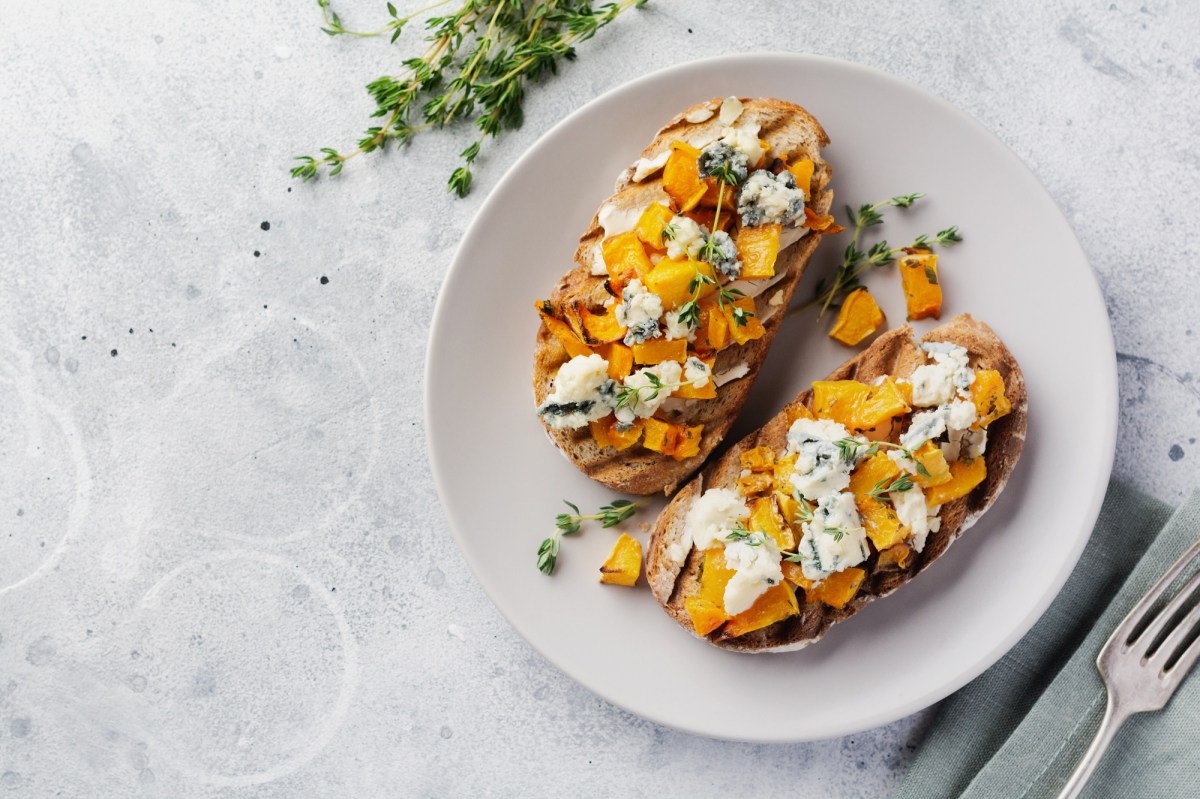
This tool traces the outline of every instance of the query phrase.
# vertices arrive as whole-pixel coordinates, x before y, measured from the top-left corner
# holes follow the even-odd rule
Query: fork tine
[[[1123,650],[1134,629],[1177,577],[1186,568],[1200,555],[1200,541],[1197,541],[1172,565],[1128,614],[1111,636],[1110,643],[1119,643]],[[1160,614],[1138,638],[1140,643],[1156,624],[1160,630],[1168,618]]]
[[[1164,673],[1165,678],[1181,682],[1200,656],[1200,637],[1191,643],[1171,668]]]
[[[1182,587],[1178,593],[1163,607],[1153,620],[1130,646],[1130,651],[1146,653],[1162,633],[1175,615],[1191,598],[1200,582],[1200,571],[1197,571]],[[1166,643],[1158,651],[1162,651]]]
[[[1200,621],[1200,604],[1196,604],[1164,640],[1152,657],[1155,661],[1166,661],[1181,647],[1182,642],[1186,640],[1196,629]]]

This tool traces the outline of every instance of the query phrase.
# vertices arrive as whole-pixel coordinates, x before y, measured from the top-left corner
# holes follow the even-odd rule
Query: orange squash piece
[[[737,483],[739,489],[743,495],[748,497],[770,493],[773,489],[773,479],[769,473],[753,473],[738,478]]]
[[[764,472],[773,470],[775,459],[775,452],[771,447],[759,446],[742,452],[739,456],[739,460],[743,468],[756,472]]]
[[[721,206],[723,212],[735,210],[736,206],[735,198],[737,190],[726,184],[722,192],[718,179],[711,177],[701,178],[707,188],[699,203],[700,207],[716,209],[719,196],[721,200]]]
[[[602,356],[608,363],[607,374],[609,378],[616,380],[622,380],[631,374],[634,361],[632,348],[620,342],[615,341],[597,348],[596,352]]]
[[[687,260],[674,260],[664,258],[655,265],[643,280],[647,289],[660,297],[665,310],[675,310],[694,297],[698,299],[709,296],[716,290],[713,284],[700,283],[693,292],[691,285],[698,271],[716,281],[716,274],[713,267],[706,262]]]
[[[806,199],[811,196],[811,188],[812,178],[815,168],[814,162],[810,159],[805,158],[792,165],[788,166],[788,171],[794,176],[797,186],[806,194]]]
[[[851,428],[857,419],[857,408],[871,395],[871,387],[858,381],[850,380],[841,380],[837,381],[815,381],[812,385],[812,395],[813,411],[816,417],[831,419]]]
[[[872,429],[887,421],[911,411],[910,404],[890,374],[878,385],[871,387],[869,393],[854,410],[852,425],[855,429]]]
[[[681,212],[689,211],[701,201],[708,189],[708,185],[700,179],[698,163],[700,150],[682,141],[676,141],[671,144],[671,152],[664,167],[662,181],[663,189],[671,199],[673,207]]]
[[[680,431],[680,426],[651,417],[644,420],[645,432],[645,437],[643,441],[643,446],[648,449],[665,454],[669,454],[673,450]]]
[[[926,493],[926,501],[929,506],[940,505],[966,495],[982,482],[987,477],[986,462],[982,456],[968,461],[956,461],[950,464],[951,479],[944,483],[929,488]]]
[[[650,365],[657,364],[667,361],[675,361],[682,364],[687,359],[687,339],[678,339],[668,340],[664,338],[654,338],[641,343],[632,344],[632,352],[635,363]]]
[[[850,293],[843,302],[834,325],[828,335],[846,346],[855,346],[878,330],[886,322],[886,317],[866,288],[860,288]]]
[[[631,230],[618,234],[603,241],[601,246],[603,259],[611,279],[624,281],[624,276],[633,271],[638,276],[643,278],[649,273],[653,266],[636,232]]]
[[[805,405],[799,402],[794,402],[785,407],[789,426],[799,419],[807,419],[811,420],[816,418],[812,411]]]
[[[723,546],[715,546],[705,550],[703,568],[697,593],[685,600],[685,608],[692,620],[694,628],[699,635],[707,635],[724,623],[729,617],[724,611],[724,589],[735,572],[726,566]]]
[[[776,273],[774,268],[779,251],[781,228],[780,224],[767,224],[755,227],[743,227],[738,230],[735,240],[738,255],[743,265],[741,277],[747,279],[761,279],[773,277]]]
[[[765,627],[792,616],[799,614],[799,607],[793,589],[785,583],[780,583],[769,588],[757,598],[751,607],[745,611],[732,617],[723,630],[723,637],[737,637]]]
[[[911,549],[907,544],[899,543],[881,551],[876,565],[876,571],[889,571],[906,568],[912,553]]]
[[[676,390],[672,396],[683,399],[711,399],[717,397],[717,387],[711,376],[712,369],[715,363],[715,356],[702,359],[709,368],[710,377],[707,382],[697,389],[692,383],[685,382]]]
[[[729,326],[729,334],[733,341],[740,345],[763,337],[766,331],[757,315],[754,297],[743,297],[732,303],[726,302],[723,310]],[[735,315],[734,307],[742,311],[742,320],[740,324]]]
[[[917,474],[910,476],[914,483],[925,488],[944,484],[952,479],[950,468],[944,456],[940,447],[931,441],[927,441],[919,448],[913,454],[918,463],[923,467],[928,476],[921,474],[919,469]]]
[[[671,454],[676,460],[682,460],[699,455],[700,447],[704,424],[693,426],[684,426]]]
[[[588,422],[590,432],[597,446],[602,448],[613,446],[608,436],[607,431],[610,419],[608,417],[598,420],[593,420]]]
[[[697,341],[704,341],[710,350],[718,352],[728,346],[731,341],[728,318],[715,301],[700,303],[701,313],[701,324],[697,332]]]
[[[881,482],[887,485],[900,476],[900,469],[884,452],[880,452],[859,464],[850,477],[850,489],[854,495],[866,534],[879,551],[901,542],[907,537],[909,531],[899,520],[892,506],[871,496],[873,488]]]
[[[593,313],[584,303],[578,303],[577,310],[584,330],[592,345],[599,344],[605,344],[619,340],[625,336],[627,328],[618,322],[616,316],[617,304],[615,303],[602,314]]]
[[[794,585],[807,591],[814,585],[813,581],[805,577],[803,573],[801,564],[785,560],[781,563],[781,567],[785,580]]]
[[[729,619],[722,606],[696,596],[690,596],[685,599],[685,609],[697,634],[701,636],[705,636],[717,629]]]
[[[665,252],[667,247],[662,234],[665,227],[670,223],[674,216],[669,207],[657,202],[653,202],[643,211],[634,227],[634,232],[646,248],[658,252]]]
[[[777,509],[774,497],[767,496],[755,500],[752,504],[749,525],[749,529],[764,533],[774,539],[781,550],[788,551],[794,550],[796,546],[796,539],[791,528],[787,525]]]
[[[535,304],[535,308],[549,331],[562,345],[570,358],[582,355],[586,356],[594,354],[594,350],[584,343],[568,324],[553,315],[552,306],[548,301],[540,301]]]
[[[631,587],[635,585],[641,572],[642,554],[642,547],[639,541],[626,534],[622,533],[616,542],[608,558],[600,568],[600,583]]]
[[[1006,415],[1011,412],[1011,403],[1006,397],[1004,391],[1004,379],[997,370],[981,370],[975,372],[975,380],[971,387],[972,400],[975,405],[978,417],[974,426],[978,428],[985,428],[992,422]]]
[[[819,601],[836,609],[844,608],[853,598],[857,593],[866,575],[865,570],[855,567],[851,567],[841,571],[833,573],[811,588],[806,590],[806,596],[809,602]]]
[[[644,420],[638,419],[633,422],[628,430],[621,430],[617,428],[618,422],[614,416],[609,416],[606,434],[610,446],[618,450],[628,449],[639,441],[644,431]]]
[[[915,254],[905,255],[899,260],[898,265],[907,306],[909,320],[918,320],[931,317],[940,318],[942,299],[942,292],[937,271],[938,255],[926,252],[919,252]]]
[[[844,228],[836,224],[832,215],[819,215],[806,205],[804,211],[806,220],[805,225],[812,231],[826,235],[831,235],[842,232]]]
[[[712,232],[715,223],[718,229],[728,232],[736,219],[736,215],[725,211],[717,219],[715,207],[705,208],[700,205],[682,214],[708,229]],[[731,194],[728,188],[725,193]]]

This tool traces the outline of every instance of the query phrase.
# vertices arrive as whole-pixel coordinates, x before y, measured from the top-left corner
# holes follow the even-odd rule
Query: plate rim
[[[777,51],[760,51],[719,55],[678,63],[618,84],[587,101],[543,132],[512,164],[487,195],[465,229],[439,287],[427,339],[423,372],[422,411],[428,461],[438,498],[457,548],[495,608],[532,649],[572,680],[605,701],[636,716],[673,729],[710,739],[756,743],[791,743],[833,739],[886,725],[929,707],[946,698],[998,663],[1037,624],[1075,569],[1100,512],[1113,469],[1119,414],[1119,386],[1115,341],[1110,317],[1104,315],[1104,338],[1096,353],[1097,365],[1103,365],[1107,374],[1107,425],[1097,438],[1102,440],[1101,452],[1108,454],[1096,472],[1086,509],[1078,517],[1087,534],[1078,536],[1072,550],[1036,604],[1003,639],[956,676],[889,710],[863,715],[848,723],[828,725],[820,734],[807,735],[724,736],[667,718],[661,713],[630,706],[592,682],[569,671],[527,635],[524,623],[510,615],[498,600],[496,587],[464,541],[456,511],[447,503],[442,461],[434,446],[433,421],[434,348],[448,323],[447,290],[467,269],[461,256],[465,243],[471,240],[482,220],[489,216],[503,189],[538,152],[540,144],[594,106],[617,94],[677,73],[715,68],[726,62],[789,62],[796,67],[816,63],[856,73],[870,80],[883,81],[904,91],[916,92],[995,143],[1032,180],[1056,214],[1055,221],[1070,233],[1070,245],[1092,274],[1087,290],[1103,309],[1106,305],[1098,277],[1067,218],[1035,171],[1011,147],[976,118],[922,85],[864,64],[823,55]]]

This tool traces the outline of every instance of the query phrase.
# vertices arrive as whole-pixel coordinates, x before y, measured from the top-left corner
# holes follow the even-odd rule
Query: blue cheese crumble
[[[742,269],[742,264],[738,258],[738,254],[735,243],[726,232],[718,230],[712,234],[710,246],[704,248],[704,255],[711,265],[725,277],[734,280],[740,276]]]
[[[707,363],[696,357],[692,356],[687,358],[684,369],[684,381],[696,389],[700,389],[707,385],[711,378],[711,370]]]
[[[735,183],[739,184],[745,181],[749,173],[749,159],[747,153],[735,148],[727,141],[723,139],[706,146],[698,158],[698,169],[701,177],[707,177],[726,173],[735,179]]]
[[[651,367],[646,367],[635,372],[624,380],[624,388],[634,390],[628,393],[628,400],[620,407],[615,408],[616,417],[619,423],[632,423],[635,419],[650,417],[658,410],[680,384],[683,371],[679,363],[672,361],[666,361]]]
[[[826,419],[801,419],[794,421],[787,434],[787,452],[798,455],[790,480],[801,497],[811,501],[816,501],[846,488],[850,481],[850,472],[855,463],[845,461],[835,442],[850,437],[848,430],[841,424]]]
[[[811,521],[802,525],[803,534],[796,549],[800,555],[802,572],[806,578],[818,582],[831,574],[859,564],[866,560],[870,554],[865,531],[862,525],[853,494],[846,492],[838,492],[822,498],[817,504]]]
[[[660,297],[647,289],[640,280],[635,278],[622,291],[621,304],[617,307],[616,316],[618,323],[627,328],[624,340],[625,345],[641,344],[648,340],[662,336],[659,321],[663,313],[663,305]]]
[[[747,540],[726,542],[724,553],[726,565],[735,572],[726,585],[723,597],[724,611],[731,616],[747,611],[760,596],[772,586],[779,584],[783,579],[780,550],[773,538],[759,532]]]
[[[695,259],[710,236],[708,230],[687,216],[676,215],[665,228],[667,237],[667,256],[674,260]]]
[[[760,169],[751,174],[741,189],[738,200],[738,212],[741,216],[743,226],[752,227],[767,224],[778,224],[787,225],[804,217],[804,205],[806,198],[804,191],[797,187],[794,176],[785,170],[776,176],[767,170]]]
[[[577,429],[606,416],[612,411],[616,395],[616,383],[607,376],[608,362],[599,355],[576,356],[561,366],[554,379],[554,390],[536,412],[552,429]]]

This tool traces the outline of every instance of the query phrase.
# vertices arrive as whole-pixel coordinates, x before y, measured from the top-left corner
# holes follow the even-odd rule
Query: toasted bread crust
[[[924,335],[921,341],[947,341],[966,347],[973,369],[995,369],[1002,375],[1012,412],[988,426],[988,445],[984,455],[987,466],[987,478],[967,496],[942,505],[940,531],[929,534],[923,553],[913,553],[906,570],[875,572],[875,554],[863,565],[869,573],[857,596],[843,609],[834,609],[819,603],[805,605],[799,615],[738,638],[721,638],[717,632],[707,640],[729,650],[751,653],[800,649],[822,638],[831,626],[854,615],[870,603],[894,591],[936,561],[956,539],[990,507],[1007,482],[1022,452],[1027,424],[1027,391],[1020,368],[1011,353],[987,325],[964,313]],[[671,557],[671,547],[682,540],[687,512],[703,491],[713,487],[735,488],[741,469],[739,454],[758,445],[780,451],[786,446],[788,410],[811,399],[811,389],[801,394],[763,427],[738,442],[678,493],[659,516],[647,552],[647,580],[658,602],[683,628],[694,631],[682,601],[698,589],[703,553],[693,548],[680,563]],[[867,383],[884,374],[905,377],[926,361],[908,325],[882,334],[871,346],[830,374],[828,380],[856,379]]]
[[[720,352],[713,373],[718,374],[744,362],[750,369],[745,377],[722,386],[716,399],[691,403],[677,420],[690,425],[704,424],[698,455],[682,461],[636,446],[623,451],[597,447],[588,429],[557,430],[546,427],[548,435],[574,465],[590,477],[615,490],[632,494],[670,493],[704,462],[728,431],[743,406],[820,236],[811,232],[779,253],[775,269],[782,278],[761,296],[767,299],[781,293],[775,305],[760,302],[760,319],[767,331],[762,338]],[[814,161],[813,196],[809,204],[817,214],[828,214],[834,198],[828,186],[832,171],[819,152],[830,141],[818,122],[800,106],[774,99],[742,99],[746,114],[760,124],[760,137],[771,143],[773,153],[782,154],[791,162],[804,157]],[[591,275],[591,264],[605,233],[596,212],[575,253],[575,267],[557,282],[549,299],[557,308],[577,300],[600,304],[607,298],[603,277]],[[684,110],[664,126],[640,156],[650,158],[667,150],[675,139],[700,140],[719,137],[720,127],[716,112],[723,98],[714,98]],[[568,356],[545,325],[538,326],[533,381],[535,401],[540,406],[552,391],[554,375]],[[635,184],[633,165],[618,177],[615,194],[604,202],[624,210],[639,209],[663,197],[661,172]],[[712,118],[700,123],[688,123],[685,117],[703,108],[715,111]]]

